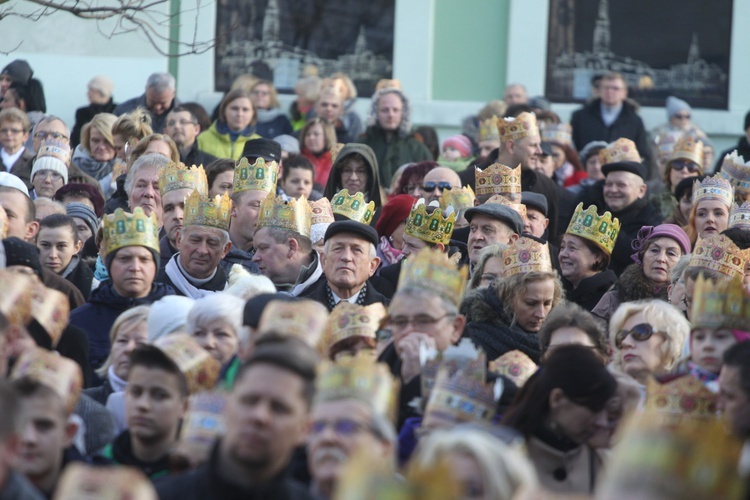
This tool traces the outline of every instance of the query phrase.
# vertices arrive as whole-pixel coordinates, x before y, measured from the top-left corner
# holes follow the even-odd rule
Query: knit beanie
[[[50,170],[56,172],[62,176],[65,185],[68,181],[68,162],[70,158],[70,147],[65,143],[58,141],[44,141],[40,147],[31,172],[31,180],[33,181],[35,174],[43,170]]]
[[[147,318],[148,344],[154,343],[157,339],[183,328],[187,325],[187,321],[188,315],[195,301],[191,298],[177,295],[168,295],[152,303]]]
[[[298,139],[290,135],[283,134],[273,138],[274,141],[281,145],[281,150],[289,154],[296,155],[300,154],[300,144]]]
[[[40,278],[42,274],[42,267],[37,248],[32,244],[26,242],[16,237],[10,237],[2,241],[5,250],[6,260],[6,266],[23,266],[32,269]]]
[[[686,111],[690,112],[691,108],[689,104],[685,101],[680,99],[673,96],[669,96],[666,100],[666,107],[668,118],[670,119],[677,113],[681,111]]]
[[[93,234],[96,234],[99,224],[96,215],[91,207],[83,203],[77,202],[71,202],[65,205],[67,215],[71,217],[77,217],[83,220],[89,228]]]
[[[443,143],[442,148],[444,149],[447,147],[452,147],[459,151],[462,158],[470,157],[471,153],[471,149],[472,149],[470,140],[466,136],[462,135],[455,135],[446,139]]]
[[[18,59],[13,61],[4,67],[0,74],[5,74],[10,76],[13,82],[27,86],[33,75],[33,71],[26,60]]]
[[[382,207],[381,214],[375,226],[378,233],[379,237],[390,237],[399,225],[407,219],[413,205],[416,201],[415,198],[407,194],[401,194],[393,197]]]

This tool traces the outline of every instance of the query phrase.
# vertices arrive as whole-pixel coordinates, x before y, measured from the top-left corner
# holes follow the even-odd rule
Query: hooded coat
[[[337,156],[336,160],[333,164],[324,192],[324,197],[333,200],[334,196],[343,189],[341,177],[345,159],[353,154],[360,154],[365,160],[365,165],[369,170],[369,177],[366,189],[364,193],[367,202],[374,201],[376,210],[380,209],[382,205],[380,180],[378,167],[379,163],[372,148],[365,144],[356,143],[352,143],[344,146]]]

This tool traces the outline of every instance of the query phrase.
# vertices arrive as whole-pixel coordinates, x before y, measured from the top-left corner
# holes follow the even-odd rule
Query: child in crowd
[[[442,152],[438,160],[439,164],[448,167],[457,172],[464,170],[473,159],[471,142],[465,135],[454,135],[445,140],[442,145]]]

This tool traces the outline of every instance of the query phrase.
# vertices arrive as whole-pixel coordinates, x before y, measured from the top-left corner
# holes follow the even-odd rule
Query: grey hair
[[[402,104],[402,120],[399,129],[399,135],[402,137],[406,137],[411,131],[411,109],[409,100],[403,92],[399,89],[390,87],[377,91],[371,98],[371,108],[370,115],[367,122],[369,126],[373,126],[377,124],[378,105],[381,98],[389,94],[396,94],[401,98]]]
[[[239,338],[243,323],[244,301],[237,297],[226,293],[220,292],[197,299],[188,314],[187,321],[187,333],[192,336],[201,325],[209,325],[218,321],[226,321],[232,328],[234,332]]]
[[[204,226],[190,225],[186,225],[188,226],[184,226],[182,233],[183,237],[187,237],[188,232],[190,232],[192,228],[196,228],[213,229],[219,232],[221,239],[221,246],[223,247],[227,245],[230,241],[230,237],[228,231],[219,228]]]
[[[687,267],[690,261],[691,255],[687,254],[681,257],[678,261],[672,268],[670,272],[670,284],[673,286],[679,282],[683,278],[683,274]]]
[[[37,210],[42,207],[46,206],[51,207],[54,209],[53,213],[58,214],[67,214],[66,209],[64,204],[58,201],[45,197],[39,197],[34,200],[35,209]]]
[[[374,244],[370,243],[369,246],[369,258],[372,259],[376,257],[377,257],[377,250]],[[324,249],[323,253],[327,255],[329,248],[329,241],[325,241],[324,244]]]
[[[71,134],[70,128],[67,125],[63,119],[55,115],[44,115],[40,121],[34,126],[32,132],[32,136],[36,134],[38,127],[44,123],[46,123],[54,121],[58,121],[63,124],[66,134],[69,138]]]
[[[161,176],[161,170],[166,167],[167,164],[170,160],[164,156],[158,153],[149,153],[144,155],[143,155],[136,160],[128,171],[124,186],[125,191],[129,196],[132,192],[133,187],[135,180],[136,174],[142,169],[154,168],[159,170]]]
[[[176,82],[175,77],[168,73],[153,73],[148,77],[146,85],[146,90],[150,89],[160,94],[161,94],[167,91],[174,91],[176,88]]]
[[[285,243],[289,239],[293,239],[297,241],[301,252],[308,253],[312,251],[312,243],[309,237],[300,234],[295,231],[274,227],[264,227],[257,230],[266,229],[270,237],[273,238],[276,243],[281,244]]]

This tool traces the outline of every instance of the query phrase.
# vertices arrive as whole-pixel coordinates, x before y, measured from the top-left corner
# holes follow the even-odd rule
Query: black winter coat
[[[91,121],[95,115],[102,113],[112,113],[117,105],[113,101],[111,97],[108,102],[104,104],[90,104],[84,107],[78,108],[75,113],[75,123],[71,133],[70,141],[71,149],[73,149],[80,144],[81,138],[81,134],[83,126]]]
[[[648,199],[644,197],[631,204],[623,210],[618,212],[612,211],[612,215],[620,220],[621,228],[612,253],[610,267],[618,276],[633,262],[631,257],[634,252],[631,245],[639,230],[644,226],[657,226],[663,222],[663,217],[661,213]]]
[[[564,278],[562,278],[566,299],[570,302],[577,304],[587,311],[592,311],[594,307],[598,304],[602,297],[618,279],[616,274],[610,269],[604,271],[583,280],[579,283],[578,287],[574,289],[569,281]]]
[[[325,276],[323,275],[314,283],[300,294],[300,297],[311,299],[321,303],[330,310],[326,288],[327,280]],[[367,287],[364,301],[364,305],[370,305],[376,303],[382,303],[386,308],[390,302],[389,299],[379,292],[376,289],[369,279],[366,281]]]

